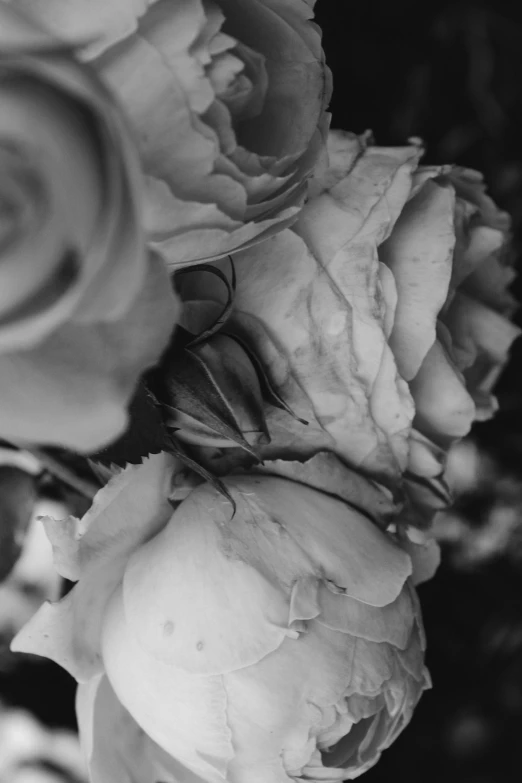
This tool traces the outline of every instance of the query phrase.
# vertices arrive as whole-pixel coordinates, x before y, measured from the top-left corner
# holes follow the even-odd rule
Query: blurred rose
[[[80,783],[86,779],[86,773],[77,736],[70,731],[59,729],[47,729],[36,720],[30,713],[20,709],[5,708],[0,704],[0,783]]]
[[[40,517],[45,515],[62,516],[69,514],[71,509],[59,502],[39,497],[33,504],[30,522],[21,546],[21,554],[9,576],[0,586],[0,651],[3,665],[9,667],[13,665],[14,656],[7,652],[11,641],[20,628],[28,621],[46,600],[58,600],[62,586],[62,581],[53,566],[52,550],[41,521]]]
[[[148,184],[144,218],[152,243],[174,267],[211,257],[218,257],[270,235],[292,222],[305,197],[307,179],[323,150],[327,127],[325,110],[330,94],[329,73],[324,64],[318,27],[311,23],[313,0],[151,0],[123,5],[115,0],[12,0],[66,40],[87,43],[82,52],[119,96],[137,132]]]
[[[60,573],[78,583],[61,602],[44,606],[16,639],[13,648],[53,658],[81,681],[78,701],[79,721],[93,781],[120,780],[126,764],[140,783],[156,779],[240,783],[351,779],[371,767],[404,727],[429,679],[423,664],[422,626],[415,592],[407,579],[412,572],[411,558],[370,520],[385,515],[391,501],[376,486],[345,468],[335,496],[331,485],[327,494],[300,482],[333,482],[333,472],[319,462],[266,464],[261,474],[228,476],[224,481],[237,509],[206,482],[194,488],[173,512],[167,498],[175,462],[162,453],[124,470],[101,491],[84,519],[45,520]],[[269,474],[281,470],[296,480]],[[341,499],[346,492],[354,505]],[[366,513],[355,510],[361,501]]]
[[[120,113],[103,86],[87,67],[77,64],[68,49],[2,2],[0,8],[0,435],[8,440],[56,443],[88,452],[115,438],[126,426],[126,405],[139,374],[156,361],[171,332],[177,308],[161,260],[147,257],[140,225],[141,178],[138,158]]]

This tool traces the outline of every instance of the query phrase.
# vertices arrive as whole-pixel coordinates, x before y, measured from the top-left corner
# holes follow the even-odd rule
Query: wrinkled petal
[[[295,229],[307,243],[303,245],[288,231],[268,243],[236,256],[238,280],[236,299],[236,317],[255,342],[282,398],[302,417],[321,426],[324,447],[332,448],[351,463],[371,470],[391,473],[405,461],[405,443],[412,413],[406,385],[399,376],[386,338],[389,327],[389,310],[395,308],[396,294],[387,281],[382,284],[377,247],[389,234],[409,194],[411,175],[420,154],[416,147],[392,149],[366,148],[354,155],[353,147],[341,141],[334,144],[334,169],[311,188],[327,188],[307,204]],[[303,457],[319,440],[313,429],[287,422],[294,439],[290,443],[280,430],[280,414],[275,413],[271,428],[275,445],[295,451],[300,440]],[[277,348],[284,350],[285,360],[256,333],[256,328],[247,315],[261,322]],[[350,162],[343,169],[342,156],[347,156]],[[266,456],[279,456],[267,450]]]
[[[278,393],[297,415],[310,422],[308,427],[274,410],[267,411],[269,429],[273,439],[273,448],[263,452],[267,458],[277,458],[285,452],[306,457],[323,448],[331,448],[350,463],[391,473],[402,460],[412,410],[406,385],[399,377],[386,341],[380,315],[373,319],[361,305],[380,295],[378,263],[366,271],[362,262],[360,283],[356,267],[347,258],[345,266],[346,282],[344,288],[314,257],[300,238],[288,231],[235,257],[238,282],[235,300],[235,318],[253,343]],[[364,294],[359,300],[349,292],[358,290]]]

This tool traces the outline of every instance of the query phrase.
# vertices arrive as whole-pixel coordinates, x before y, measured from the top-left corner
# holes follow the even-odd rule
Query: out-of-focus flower
[[[330,93],[329,73],[325,66],[318,28],[312,22],[314,0],[187,0],[183,1],[155,0],[122,5],[118,0],[13,0],[19,6],[63,38],[84,45],[83,52],[117,94],[132,121],[137,135],[147,177],[145,221],[152,243],[174,267],[221,255],[263,239],[293,221],[304,200],[307,180],[323,151],[328,122],[325,112]]]
[[[176,314],[176,303],[161,259],[148,256],[140,225],[142,184],[138,156],[117,105],[92,71],[75,61],[72,51],[4,2],[0,3],[0,436],[16,441],[54,443],[85,451],[93,450],[115,438],[126,427],[126,404],[133,391],[138,375],[156,361],[170,334]]]
[[[8,577],[0,586],[0,650],[3,656],[12,639],[24,624],[29,620],[45,601],[58,599],[62,582],[61,578],[54,568],[51,547],[40,518],[47,515],[62,516],[71,512],[63,503],[44,498],[38,498],[33,506],[29,525],[21,545],[21,554]],[[9,667],[13,660],[2,660],[2,663]]]
[[[29,454],[20,452],[16,450],[0,447],[0,584],[11,571],[20,554],[36,500],[36,485],[35,476],[41,472],[41,467],[36,459]]]
[[[86,780],[86,770],[77,736],[66,730],[50,730],[40,725],[36,719],[23,710],[4,708],[0,705],[0,783],[81,783]]]
[[[370,519],[381,520],[391,510],[390,496],[337,462],[343,480],[336,484],[329,460],[323,466],[320,455],[306,464],[266,463],[260,473],[229,476],[223,481],[236,504],[236,509],[206,482],[199,485],[173,510],[167,500],[175,464],[166,453],[147,458],[141,466],[129,466],[100,491],[90,512],[81,520],[45,520],[59,572],[78,583],[60,603],[43,607],[16,639],[13,648],[54,658],[81,682],[78,700],[79,721],[93,781],[124,779],[124,770],[133,769],[133,780],[203,780],[209,783],[300,780],[339,781],[357,776],[373,765],[406,724],[429,678],[423,664],[422,626],[415,593],[409,582],[411,558]],[[330,482],[328,494],[312,487]]]
[[[445,478],[455,494],[456,501],[455,506],[435,518],[432,534],[437,540],[446,546],[447,556],[457,569],[473,569],[488,562],[502,558],[517,565],[522,561],[522,531],[520,523],[522,511],[522,484],[518,475],[502,465],[470,439],[465,439],[450,450],[446,467]]]
[[[232,324],[249,339],[281,398],[310,425],[306,426],[282,411],[267,410],[267,426],[273,442],[261,452],[268,457],[309,456],[320,449],[331,449],[350,464],[395,481],[406,468],[427,480],[410,488],[418,507],[431,504],[430,514],[450,501],[440,476],[450,442],[466,434],[475,418],[482,418],[495,408],[490,388],[507,359],[509,348],[519,331],[509,320],[514,301],[506,290],[514,275],[505,251],[510,221],[485,194],[481,175],[449,166],[418,168],[422,151],[417,144],[399,148],[381,148],[349,133],[332,132],[329,140],[330,168],[311,183],[311,196],[294,227],[258,246],[234,255],[237,283]],[[207,299],[216,296],[203,275],[198,289],[196,279],[191,280],[193,298]]]

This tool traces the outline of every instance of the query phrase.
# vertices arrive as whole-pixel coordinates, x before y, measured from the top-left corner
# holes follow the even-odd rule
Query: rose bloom
[[[409,721],[414,707],[429,679],[423,664],[423,632],[416,595],[410,582],[412,563],[408,554],[380,529],[396,511],[389,495],[330,455],[319,455],[307,463],[267,463],[259,474],[228,475],[224,482],[237,507],[206,483],[187,489],[171,507],[172,483],[175,461],[163,452],[125,469],[101,490],[84,519],[44,520],[60,574],[77,583],[61,602],[44,606],[14,640],[13,649],[51,657],[80,681],[77,704],[80,730],[93,783],[112,783],[117,780],[227,783],[280,783],[293,780],[336,781],[354,778],[372,766]]]
[[[123,431],[127,421],[126,407],[139,374],[154,363],[165,346],[173,326],[177,307],[162,260],[147,253],[140,225],[140,198],[142,187],[138,156],[117,105],[92,71],[74,60],[73,53],[3,2],[0,13],[0,437],[19,442],[44,442],[86,451],[103,446]]]
[[[225,330],[242,336],[257,354],[278,394],[307,425],[279,409],[266,405],[266,423],[273,442],[259,449],[265,458],[308,458],[322,448],[335,452],[349,464],[396,486],[405,470],[415,484],[415,473],[427,481],[409,488],[421,503],[445,504],[450,500],[440,477],[449,445],[468,432],[474,420],[484,418],[496,410],[491,388],[508,358],[510,345],[520,331],[509,321],[514,302],[507,289],[514,275],[506,250],[510,221],[486,195],[480,174],[450,166],[418,167],[422,151],[417,144],[394,148],[374,147],[367,139],[343,132],[331,132],[329,142],[330,168],[311,183],[311,196],[294,227],[260,245],[233,255],[237,282],[233,315]],[[193,275],[187,293],[191,309],[217,297],[219,290],[205,274]],[[230,267],[219,261],[224,272]]]
[[[147,177],[145,220],[150,239],[173,267],[220,256],[264,238],[292,222],[304,200],[307,180],[324,148],[328,119],[325,113],[331,90],[317,27],[310,22],[314,0],[208,0],[150,0],[123,4],[117,0],[14,0],[21,7],[66,40],[84,43],[83,56],[90,60],[124,105],[137,135]]]

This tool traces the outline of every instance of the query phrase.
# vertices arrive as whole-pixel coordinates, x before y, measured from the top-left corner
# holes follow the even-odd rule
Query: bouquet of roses
[[[330,78],[310,0],[2,0],[0,14],[0,436],[11,459],[28,452],[89,497],[87,512],[61,519],[43,517],[58,573],[75,584],[62,600],[44,605],[16,636],[12,649],[51,657],[77,678],[80,737],[92,783],[273,783],[347,780],[366,772],[404,728],[430,678],[424,664],[425,639],[415,585],[433,575],[440,555],[429,533],[432,517],[452,501],[443,473],[450,445],[495,411],[493,388],[514,339],[509,217],[489,199],[480,173],[450,165],[422,166],[423,144],[415,138],[401,147],[377,147],[371,135],[329,129]],[[19,519],[13,514],[0,542],[16,538]]]

